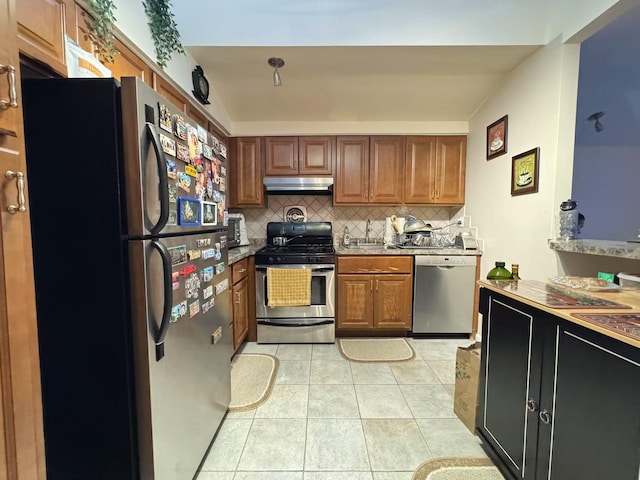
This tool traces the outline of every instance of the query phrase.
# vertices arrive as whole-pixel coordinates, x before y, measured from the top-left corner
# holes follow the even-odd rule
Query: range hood
[[[268,194],[285,194],[296,193],[301,194],[332,195],[333,177],[324,176],[326,177],[264,177],[263,182]]]

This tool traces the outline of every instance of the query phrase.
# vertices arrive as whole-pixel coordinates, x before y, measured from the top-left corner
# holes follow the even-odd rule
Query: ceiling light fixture
[[[273,81],[274,86],[281,86],[282,84],[281,78],[278,69],[283,67],[285,63],[283,59],[278,57],[272,57],[267,60],[269,65],[274,68]]]
[[[596,132],[600,132],[604,130],[604,125],[600,122],[600,118],[605,115],[605,112],[600,111],[595,113],[591,115],[586,119],[589,121],[594,121],[594,125]]]

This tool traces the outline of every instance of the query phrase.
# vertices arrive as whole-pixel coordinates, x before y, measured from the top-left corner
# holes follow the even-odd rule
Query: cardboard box
[[[468,347],[458,347],[456,355],[456,378],[454,400],[454,412],[473,434],[475,430],[476,414],[478,399],[479,378],[481,347],[481,343],[477,342]]]

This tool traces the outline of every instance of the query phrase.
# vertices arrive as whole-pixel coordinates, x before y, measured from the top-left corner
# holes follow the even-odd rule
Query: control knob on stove
[[[269,263],[272,264],[274,260],[274,257],[269,257],[268,260]]]

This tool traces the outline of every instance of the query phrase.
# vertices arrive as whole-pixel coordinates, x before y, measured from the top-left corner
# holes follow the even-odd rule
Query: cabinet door
[[[119,54],[114,57],[114,62],[106,65],[111,71],[113,77],[119,79],[123,77],[137,77],[150,86],[153,82],[152,75],[152,71],[146,63],[120,41],[116,39],[115,44]]]
[[[236,157],[233,171],[236,190],[236,195],[235,202],[237,207],[242,207],[263,206],[263,195],[261,157],[261,139],[258,137],[247,137],[245,138],[237,138],[235,153]]]
[[[267,137],[265,140],[265,175],[270,176],[275,176],[298,175],[298,137]]]
[[[64,39],[65,31],[65,4],[63,0],[16,0],[17,9],[19,49],[27,55],[45,63],[62,75],[66,76]]]
[[[637,349],[576,326],[563,323],[556,326],[553,341],[549,346],[549,357],[556,361],[543,368],[551,374],[543,380],[543,386],[547,388],[542,397],[541,407],[550,414],[545,419],[550,423],[540,423],[538,449],[539,467],[544,474],[544,479],[561,480],[572,478],[587,480],[606,479],[637,480],[640,469],[640,355]]]
[[[233,347],[234,351],[238,348],[246,336],[248,331],[249,305],[248,278],[245,278],[232,287],[233,303]]]
[[[298,142],[299,147],[298,162],[298,172],[302,175],[332,175],[333,169],[335,146],[334,137],[326,136],[320,136],[316,137],[299,137]]]
[[[337,138],[336,159],[336,169],[334,195],[334,204],[349,204],[368,203],[369,189],[369,138],[365,136],[342,136]]]
[[[447,136],[445,137],[438,137],[436,146],[437,152],[437,159],[435,181],[435,189],[436,203],[449,205],[460,204],[464,204],[465,192],[466,152],[466,137],[462,136]]]
[[[405,173],[405,183],[404,202],[407,204],[427,204],[435,202],[435,186],[434,182],[435,170],[436,148],[436,137],[432,136],[406,136]]]
[[[65,1],[65,11],[66,35],[76,42],[82,49],[92,54],[97,50],[98,46],[90,39],[88,34],[89,30],[87,25],[87,21],[93,18],[84,8],[74,1]],[[108,68],[112,69],[110,64]]]
[[[337,328],[372,328],[374,325],[374,306],[373,301],[374,291],[374,276],[370,275],[337,275]]]
[[[174,107],[183,112],[187,113],[187,104],[188,102],[181,92],[168,82],[161,77],[157,73],[153,72],[153,89],[170,102]]]
[[[480,406],[478,428],[486,441],[490,443],[513,474],[519,478],[535,478],[535,454],[538,423],[537,404],[539,399],[542,340],[542,335],[535,335],[535,330],[533,311],[522,304],[483,290],[483,295],[488,295],[488,308],[484,313],[481,370]],[[532,412],[527,409],[528,400],[533,400],[536,404],[531,404]]]
[[[26,169],[17,31],[16,1],[12,0],[0,0],[0,64],[16,68],[16,82],[17,108],[0,109],[0,340],[0,441],[0,479],[45,479],[45,472],[39,361],[29,208],[27,201],[25,212],[8,213],[8,205],[17,205],[19,196],[17,179],[10,179],[5,176],[7,171],[26,173]],[[9,88],[7,73],[0,75],[0,99],[8,100]],[[25,201],[29,194],[25,189]],[[27,177],[25,187],[29,187]]]
[[[408,274],[398,275],[388,275],[375,275],[375,300],[374,307],[375,317],[374,326],[377,328],[411,329],[412,311],[412,275]]]
[[[186,114],[201,127],[206,129],[208,124],[208,120],[206,116],[199,110],[189,102],[187,102],[186,107]]]
[[[403,200],[404,150],[404,138],[400,136],[375,136],[370,138],[370,148],[369,173],[370,183],[369,202],[379,204],[392,204],[396,205],[401,204]]]

